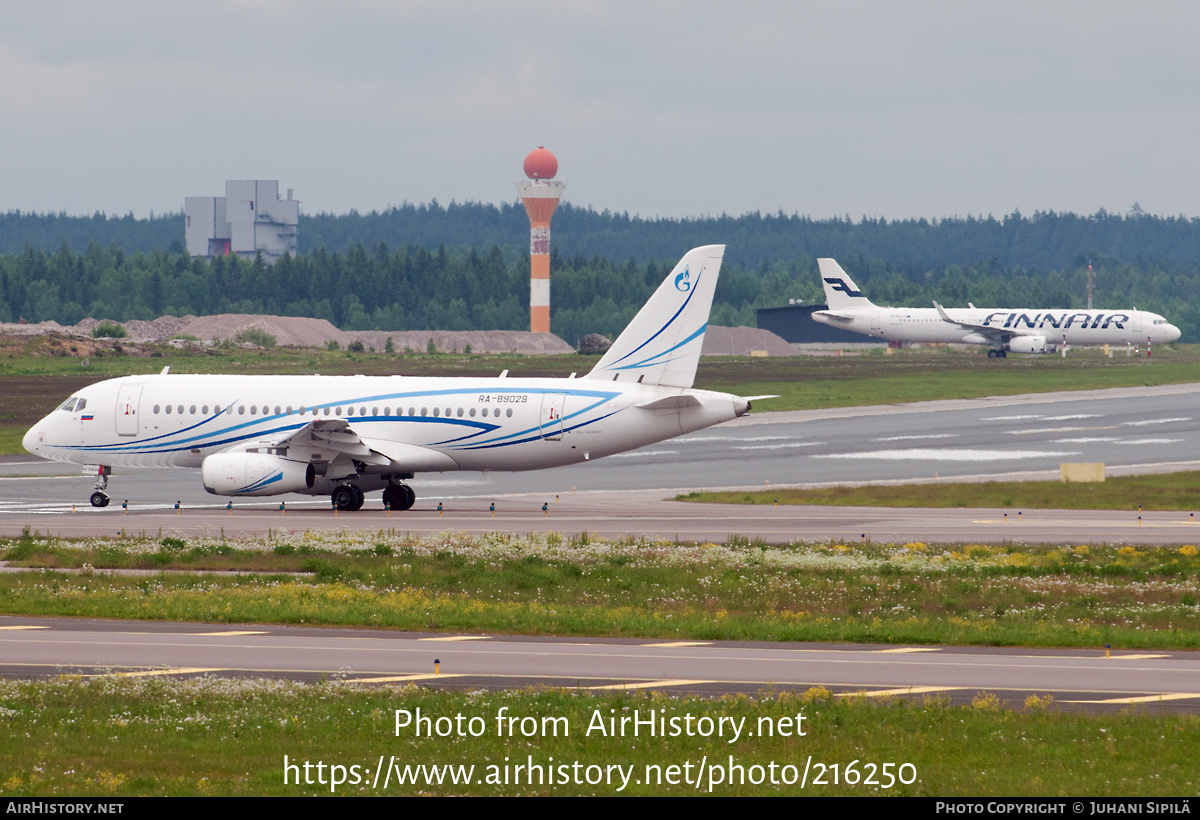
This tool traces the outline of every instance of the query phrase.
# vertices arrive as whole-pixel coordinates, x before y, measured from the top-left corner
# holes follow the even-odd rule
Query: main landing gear
[[[990,358],[1006,358],[1007,351],[1000,349],[999,350],[993,349],[989,349],[987,356]]]
[[[340,511],[356,511],[363,506],[365,499],[363,491],[355,485],[351,484],[339,485],[331,494],[332,504]]]
[[[90,497],[90,502],[93,507],[100,508],[108,506],[110,500],[108,495],[105,491],[107,487],[108,478],[111,474],[111,466],[99,466],[97,472],[97,480],[94,486],[94,491]]]
[[[415,492],[407,484],[391,484],[383,490],[383,501],[387,510],[404,511],[412,508],[416,500]]]

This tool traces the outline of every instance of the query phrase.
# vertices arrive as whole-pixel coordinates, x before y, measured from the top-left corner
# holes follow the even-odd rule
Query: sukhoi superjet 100
[[[412,508],[416,495],[407,482],[420,473],[455,471],[523,471],[575,464],[634,449],[733,419],[748,412],[753,399],[692,388],[724,250],[720,244],[690,250],[591,371],[581,378],[508,378],[507,371],[494,378],[430,377],[183,375],[169,373],[111,379],[83,388],[29,430],[22,442],[28,451],[45,458],[84,465],[98,477],[90,503],[106,507],[108,482],[114,467],[198,468],[205,489],[221,496],[244,497],[296,493],[327,496],[339,510],[361,509],[365,493],[382,490],[384,504],[393,511]]]

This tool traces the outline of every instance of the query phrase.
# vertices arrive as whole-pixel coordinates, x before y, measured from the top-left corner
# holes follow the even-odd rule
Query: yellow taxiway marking
[[[703,641],[679,641],[672,642],[645,644],[641,646],[648,648],[667,648],[686,647],[711,646],[713,642]]]
[[[672,686],[695,685],[712,683],[715,681],[705,680],[692,680],[677,679],[673,680],[661,680],[645,682],[617,684],[586,687],[580,687],[592,690],[611,690],[642,689],[658,687]]]
[[[22,630],[46,629],[50,627],[46,626],[36,625],[25,625],[23,626],[0,626],[0,630],[7,630],[11,631]]]
[[[482,635],[478,636],[465,636],[454,636],[434,637],[420,638],[419,641],[444,642],[470,641],[481,640],[488,640],[491,636]]]
[[[1164,693],[1166,694],[1098,700],[1088,700],[1060,701],[1066,703],[1093,704],[1112,704],[1116,705],[1123,704],[1152,703],[1163,701],[1170,701],[1200,698],[1200,693]]]
[[[875,650],[881,654],[900,654],[926,652],[936,652],[942,649],[938,647],[904,647],[898,648],[879,650]]]
[[[835,697],[878,697],[897,696],[938,692],[952,691],[964,688],[951,686],[915,686],[904,688],[898,688],[883,690],[839,693]]]
[[[185,633],[191,636],[203,636],[226,637],[238,636],[259,635],[270,634],[266,631],[220,631],[221,632]]]
[[[1129,654],[1127,655],[1114,655],[1109,659],[1114,660],[1140,660],[1157,659],[1170,658],[1170,655],[1160,654]]]
[[[419,673],[407,675],[378,677],[372,678],[353,679],[349,682],[358,683],[383,683],[402,682],[433,679],[439,679],[460,677],[464,675],[452,674]]]
[[[184,667],[180,668],[161,669],[129,672],[108,673],[97,675],[87,676],[90,677],[108,677],[131,678],[189,674],[196,674],[222,671],[222,668],[191,668]]]

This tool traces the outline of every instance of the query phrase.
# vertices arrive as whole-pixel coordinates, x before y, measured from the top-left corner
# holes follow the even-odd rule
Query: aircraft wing
[[[343,419],[320,419],[311,421],[299,429],[273,440],[256,442],[256,446],[308,448],[334,452],[360,462],[378,466],[393,465],[405,472],[440,471],[457,469],[457,465],[451,457],[434,449],[395,440],[361,436],[353,430],[349,422]]]
[[[977,334],[989,340],[994,340],[1002,342],[1007,342],[1014,337],[1036,335],[1040,336],[1044,334],[1031,330],[1020,331],[1012,329],[1008,329],[968,322],[959,321],[952,318],[936,300],[932,302],[942,320],[971,333]]]

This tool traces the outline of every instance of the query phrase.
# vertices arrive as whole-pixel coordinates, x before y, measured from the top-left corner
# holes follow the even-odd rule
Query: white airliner
[[[420,472],[531,470],[578,463],[633,449],[730,420],[749,412],[751,399],[692,388],[725,246],[713,244],[688,252],[589,374],[581,378],[537,379],[499,378],[182,375],[168,373],[112,379],[84,388],[33,427],[22,440],[27,451],[47,458],[93,467],[98,480],[90,502],[99,508],[108,505],[107,483],[113,467],[199,467],[207,491],[224,496],[264,496],[288,493],[329,496],[339,510],[361,509],[365,492],[382,489],[384,505],[393,510],[411,509],[416,493],[404,482]]]
[[[1070,310],[998,309],[946,309],[934,301],[934,308],[893,308],[877,306],[865,296],[835,260],[823,257],[818,262],[829,309],[812,313],[814,319],[829,325],[893,341],[962,343],[988,345],[988,357],[1005,357],[1008,350],[1017,353],[1048,353],[1067,345],[1081,346],[1168,343],[1180,338],[1180,330],[1158,314],[1135,310]]]

